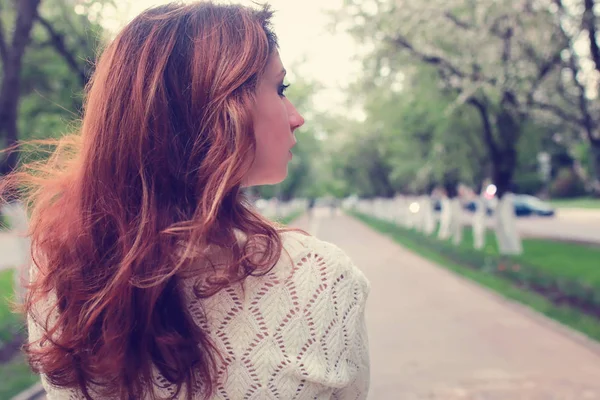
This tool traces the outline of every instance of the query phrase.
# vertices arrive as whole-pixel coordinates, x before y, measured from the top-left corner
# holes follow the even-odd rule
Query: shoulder
[[[369,282],[364,274],[355,264],[346,252],[334,244],[300,232],[283,232],[282,237],[283,247],[284,251],[280,260],[280,264],[287,264],[291,266],[293,271],[292,275],[303,274],[300,270],[307,270],[319,274],[323,278],[330,282],[335,281],[346,281],[358,286],[361,291],[366,294],[370,288]]]

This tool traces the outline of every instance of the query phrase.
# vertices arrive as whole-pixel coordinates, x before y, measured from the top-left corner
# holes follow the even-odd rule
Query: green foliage
[[[7,217],[1,214],[0,215],[0,231],[6,230],[10,229],[10,225]]]
[[[550,195],[554,198],[573,198],[580,197],[586,194],[585,184],[573,170],[572,168],[564,168],[559,171],[558,175],[552,183],[550,189]]]
[[[344,149],[340,152],[336,154],[338,165],[337,169],[339,173],[352,187],[354,192],[362,196],[368,197],[380,195],[387,196],[393,195],[393,190],[389,178],[391,171],[391,166],[388,159],[385,157],[386,147],[381,138],[376,136],[357,136],[351,138]]]
[[[437,84],[434,69],[423,67],[409,73],[367,82],[355,86],[352,96],[362,98],[367,117],[365,121],[355,123],[348,138],[336,154],[337,166],[353,193],[368,197],[375,196],[390,196],[397,192],[428,193],[437,184],[454,185],[459,182],[475,184],[486,177],[488,162],[479,134],[481,123],[479,117],[468,107],[455,107],[453,96]],[[394,83],[402,82],[402,89],[394,88]]]
[[[19,354],[11,361],[5,364],[0,364],[0,375],[2,378],[0,381],[0,399],[10,399],[16,396],[20,393],[28,388],[39,380],[39,376],[33,373],[30,368],[23,355]]]
[[[14,270],[10,269],[6,270],[0,271],[0,346],[8,341],[12,340],[22,327],[22,321],[21,317],[13,312],[10,305],[14,298],[13,295],[13,278]]]
[[[578,141],[573,144],[571,150],[571,154],[576,161],[580,164],[585,172],[588,176],[594,174],[594,169],[591,154],[590,144],[586,141]]]
[[[539,194],[544,188],[545,184],[540,173],[539,163],[537,158],[538,152],[543,150],[551,153],[565,150],[561,147],[556,145],[551,139],[554,127],[536,121],[530,120],[523,123],[523,133],[517,145],[518,155],[517,164],[513,181],[515,192],[519,193],[535,195]]]
[[[299,210],[277,220],[277,222],[283,225],[288,225],[303,215],[305,211],[303,210]]]
[[[76,130],[82,104],[84,86],[92,71],[96,55],[105,35],[100,16],[101,11],[114,6],[113,0],[90,0],[78,3],[76,8],[72,2],[64,0],[46,0],[40,4],[39,15],[51,26],[52,34],[39,20],[34,24],[31,35],[31,41],[25,52],[21,72],[21,92],[18,118],[19,140],[26,141],[37,139],[55,138],[72,131]],[[3,7],[2,18],[5,27],[10,27],[15,17],[13,7]],[[23,149],[28,160],[38,159],[47,155],[40,152],[31,153],[32,149],[28,147]],[[0,139],[0,149],[3,144]]]
[[[514,179],[515,192],[523,194],[537,195],[544,187],[544,183],[541,179],[539,174],[537,171],[533,172],[517,173]]]
[[[556,15],[543,8],[518,10],[523,5],[515,1],[485,4],[473,2],[436,0],[424,7],[416,2],[388,0],[378,1],[376,8],[356,0],[347,0],[335,16],[336,27],[346,30],[359,42],[368,44],[369,52],[365,53],[362,78],[352,86],[349,95],[366,110],[367,120],[362,124],[363,136],[372,136],[386,151],[377,153],[365,152],[366,156],[375,157],[390,169],[389,182],[396,191],[415,193],[428,192],[434,184],[452,188],[459,181],[475,188],[486,178],[493,178],[501,191],[510,190],[514,184],[524,192],[533,193],[543,186],[534,176],[538,169],[536,155],[541,151],[553,152],[558,145],[552,139],[555,133],[562,133],[569,129],[562,119],[549,117],[533,105],[535,94],[558,92],[554,86],[559,79],[562,67],[556,65],[556,54],[560,55],[567,46]],[[511,33],[514,37],[507,55],[501,32],[505,28],[486,23],[500,19],[521,28]],[[378,192],[384,196],[386,192],[366,186],[358,173],[352,170],[348,178],[364,193]],[[570,107],[562,100],[553,95],[551,103],[559,109]],[[490,129],[484,130],[482,114],[486,116]],[[572,143],[562,143],[562,147],[571,147]]]
[[[565,199],[561,199],[557,200],[555,199],[551,200],[551,204],[555,207],[560,208],[570,208],[593,209],[600,209],[600,199],[594,198],[580,197],[582,198]]]

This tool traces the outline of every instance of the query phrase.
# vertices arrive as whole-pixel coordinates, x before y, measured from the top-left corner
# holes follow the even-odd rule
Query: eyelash
[[[278,89],[279,96],[285,97],[285,92],[289,87],[291,85],[283,85],[283,84],[279,86],[279,91]]]

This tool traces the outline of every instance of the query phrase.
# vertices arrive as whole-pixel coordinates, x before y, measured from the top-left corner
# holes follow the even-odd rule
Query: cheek
[[[266,147],[272,147],[274,148],[280,145],[289,143],[289,136],[290,132],[289,127],[287,110],[284,104],[278,99],[279,101],[266,104],[259,114],[255,124],[255,128],[257,144],[260,142]]]
[[[264,120],[259,123],[255,124],[255,133],[256,147],[255,164],[260,167],[268,166],[276,151],[277,145],[277,139],[272,129],[270,129],[268,124]]]

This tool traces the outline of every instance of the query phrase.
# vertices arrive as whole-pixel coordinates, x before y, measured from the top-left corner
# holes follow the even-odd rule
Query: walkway
[[[391,240],[349,217],[341,215],[331,217],[328,210],[317,210],[316,218],[310,223],[306,217],[296,224],[313,232],[319,238],[335,243],[348,253],[369,278],[372,286],[367,311],[370,340],[372,371],[371,399],[409,400],[502,399],[511,400],[556,399],[567,400],[600,399],[600,352],[584,340],[577,340],[577,335],[495,295],[402,248]]]

